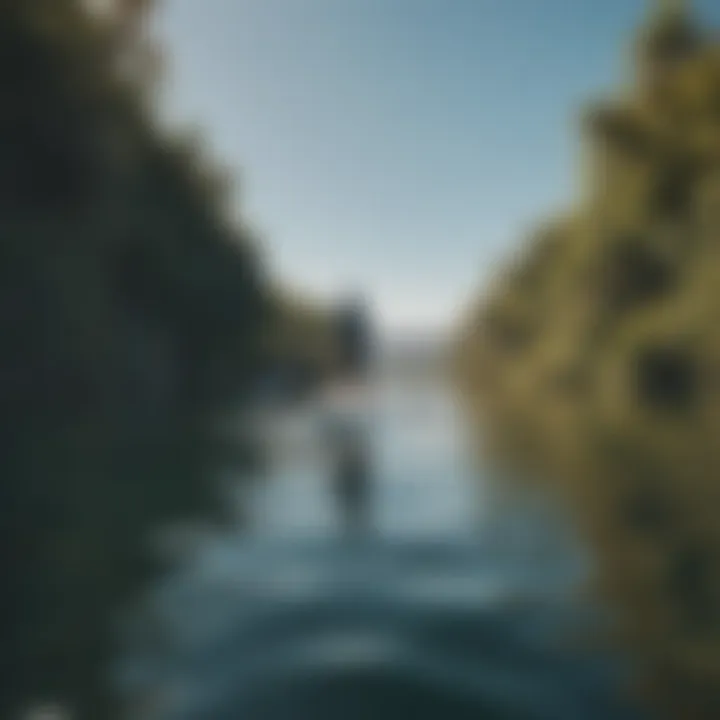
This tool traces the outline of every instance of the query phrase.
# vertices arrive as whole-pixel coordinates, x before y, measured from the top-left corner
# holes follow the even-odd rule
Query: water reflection
[[[371,462],[368,430],[358,412],[350,415],[334,417],[329,431],[330,447],[329,451],[332,459],[332,491],[336,500],[337,510],[341,518],[340,522],[346,533],[355,534],[368,531],[370,527],[369,509],[371,486]]]
[[[440,380],[406,383],[401,377],[379,375],[371,382],[336,387],[302,407],[266,414],[261,426],[269,449],[264,476],[244,499],[252,504],[254,522],[243,530],[198,541],[182,572],[164,582],[148,601],[148,619],[166,640],[149,648],[133,644],[123,679],[134,697],[152,698],[152,717],[161,720],[201,719],[304,720],[406,716],[417,718],[621,718],[630,716],[615,698],[620,669],[606,658],[566,653],[560,646],[567,633],[588,623],[589,613],[574,602],[573,593],[587,566],[569,531],[552,511],[535,503],[496,505],[464,453],[462,433],[451,395]],[[148,637],[140,625],[135,635]]]

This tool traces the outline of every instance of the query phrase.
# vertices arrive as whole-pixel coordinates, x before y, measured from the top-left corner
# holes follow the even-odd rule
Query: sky
[[[533,225],[568,207],[576,194],[581,145],[577,122],[583,103],[606,96],[622,79],[628,63],[627,42],[646,11],[647,0],[164,0],[154,25],[171,61],[162,106],[172,120],[201,127],[212,151],[238,177],[237,211],[258,234],[263,254],[280,281],[321,300],[360,293],[368,297],[383,329],[437,329],[450,325],[521,242]],[[700,12],[720,19],[720,2],[698,2]]]

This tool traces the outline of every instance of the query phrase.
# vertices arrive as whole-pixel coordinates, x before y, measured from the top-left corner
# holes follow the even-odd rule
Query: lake
[[[583,605],[576,595],[591,567],[567,520],[543,498],[500,493],[489,474],[477,470],[450,388],[440,375],[406,377],[390,371],[378,373],[367,388],[338,389],[296,408],[267,410],[252,421],[268,449],[268,463],[261,478],[230,478],[249,521],[240,529],[195,538],[177,572],[154,589],[130,636],[120,675],[136,716],[164,720],[306,720],[379,718],[539,718],[578,720],[638,718],[638,714],[619,700],[625,674],[619,659],[579,649],[582,632],[599,629],[600,614]],[[328,436],[334,422],[352,415],[366,434],[368,459],[367,527],[347,533],[332,487],[335,457]]]

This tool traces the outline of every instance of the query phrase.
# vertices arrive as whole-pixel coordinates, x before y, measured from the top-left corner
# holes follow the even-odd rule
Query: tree
[[[152,3],[119,3],[100,16],[81,0],[16,0],[0,4],[0,349],[0,538],[4,548],[0,659],[7,691],[2,694],[0,713],[4,718],[29,699],[58,699],[76,708],[78,718],[113,718],[121,708],[108,683],[107,666],[115,651],[114,625],[117,614],[161,568],[147,552],[148,537],[161,523],[216,512],[219,500],[211,476],[219,458],[212,421],[228,403],[242,402],[262,361],[259,337],[268,321],[270,290],[248,232],[229,221],[220,174],[199,148],[186,144],[156,121],[142,74],[146,58],[158,56],[141,24]]]

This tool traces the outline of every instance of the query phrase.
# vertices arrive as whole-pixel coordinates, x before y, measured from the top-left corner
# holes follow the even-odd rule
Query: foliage
[[[146,548],[151,532],[159,523],[215,512],[219,501],[208,477],[217,457],[211,422],[220,410],[243,399],[262,361],[261,332],[269,321],[270,289],[247,231],[228,220],[224,179],[198,147],[156,121],[146,77],[156,82],[158,49],[146,40],[144,21],[151,3],[119,2],[101,14],[80,0],[9,0],[0,4],[0,501],[4,591],[1,603],[3,689],[0,714],[4,718],[29,699],[58,699],[74,706],[78,718],[112,718],[121,712],[107,685],[107,667],[114,650],[116,615],[160,569]]]
[[[638,70],[631,91],[589,110],[583,122],[591,150],[590,181],[570,213],[534,236],[467,321],[457,352],[458,375],[470,410],[482,426],[488,453],[501,462],[545,478],[572,499],[598,557],[598,587],[618,611],[618,635],[638,662],[654,702],[673,718],[715,718],[720,712],[720,618],[718,438],[720,431],[718,383],[720,292],[720,44],[677,8],[655,15],[636,44]]]

